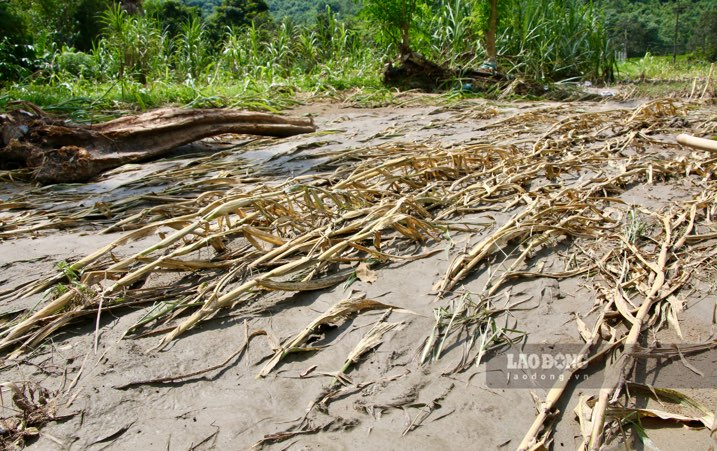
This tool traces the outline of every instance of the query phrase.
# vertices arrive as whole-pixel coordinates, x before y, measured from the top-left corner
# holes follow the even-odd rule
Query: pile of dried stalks
[[[424,258],[432,252],[425,247],[442,239],[448,231],[466,231],[479,213],[501,210],[513,216],[464,252],[459,251],[435,289],[439,299],[459,287],[466,278],[496,261],[501,262],[477,301],[454,302],[437,312],[437,326],[425,344],[423,361],[439,357],[447,339],[469,329],[468,351],[456,371],[481,361],[494,346],[515,341],[512,328],[496,326],[495,319],[503,310],[494,308],[489,300],[512,280],[541,277],[566,278],[590,272],[603,295],[593,309],[602,313],[594,327],[579,323],[586,345],[582,356],[588,361],[622,345],[618,362],[594,407],[586,443],[595,450],[606,440],[605,423],[620,418],[612,409],[633,361],[629,354],[645,330],[670,325],[678,330],[679,294],[698,268],[715,260],[717,234],[710,222],[717,211],[717,188],[713,176],[717,159],[708,153],[681,149],[673,142],[659,136],[682,128],[687,112],[670,101],[652,101],[635,109],[573,114],[558,120],[566,107],[520,113],[488,123],[484,130],[506,129],[504,142],[441,147],[425,143],[386,144],[339,152],[315,152],[309,157],[319,160],[310,173],[285,182],[235,186],[235,173],[183,183],[184,191],[136,198],[52,217],[32,213],[11,218],[0,231],[3,238],[93,218],[103,208],[121,220],[106,230],[127,230],[123,237],[70,265],[54,277],[2,295],[3,303],[49,291],[52,295],[35,312],[22,312],[2,325],[0,348],[15,357],[32,349],[77,318],[131,305],[153,304],[144,317],[127,331],[127,335],[167,331],[155,348],[161,348],[223,309],[239,309],[269,294],[327,289],[354,277],[358,263],[376,264]],[[651,184],[675,178],[688,178],[698,188],[692,200],[657,210],[626,205],[618,196],[628,188],[643,183]],[[339,304],[278,349],[260,373],[266,376],[287,353],[306,348],[304,336],[324,321],[331,322],[364,309],[391,308],[374,300]],[[557,385],[540,409],[540,415],[520,447],[527,449],[547,443],[551,431],[545,427],[566,387]],[[558,243],[569,243],[574,251],[561,272],[544,272],[536,253],[557,248]],[[366,350],[377,346],[390,323],[367,337],[367,344],[346,359],[349,366]],[[692,114],[693,132],[714,133],[715,119]],[[185,175],[216,171],[215,159],[202,161]],[[129,244],[148,239],[154,243],[137,252],[128,252]],[[643,152],[649,144],[671,149],[670,153]],[[174,274],[170,283],[156,281],[159,274]]]

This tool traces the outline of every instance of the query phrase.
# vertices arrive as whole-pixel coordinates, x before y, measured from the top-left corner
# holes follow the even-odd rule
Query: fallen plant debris
[[[0,420],[0,444],[4,450],[23,449],[27,444],[36,439],[40,432],[40,428],[50,421],[57,421],[69,418],[76,414],[64,415],[57,415],[58,405],[57,396],[38,384],[30,383],[2,383],[0,390],[8,391],[12,394],[11,398],[15,408],[15,414],[5,416],[9,406],[2,405],[3,416]]]
[[[606,381],[600,394],[581,398],[576,412],[584,447],[593,449],[625,439],[622,430],[631,430],[639,440],[650,440],[639,420],[680,422],[705,428],[715,414],[688,393],[655,385],[653,393],[697,409],[676,412],[638,405],[630,397],[645,383],[634,375],[634,361],[643,355],[674,356],[679,365],[687,354],[714,348],[711,340],[666,349],[653,343],[657,333],[667,331],[679,338],[689,337],[682,315],[691,292],[705,287],[717,261],[715,155],[676,142],[680,132],[703,137],[717,132],[713,107],[661,99],[630,106],[608,104],[582,109],[559,104],[512,110],[509,114],[479,108],[426,114],[432,125],[425,130],[448,128],[456,135],[469,126],[474,135],[438,142],[401,122],[353,139],[350,148],[335,142],[311,145],[319,136],[285,147],[282,156],[237,170],[236,162],[267,143],[245,143],[234,150],[192,160],[192,165],[169,165],[129,184],[130,194],[92,204],[90,194],[56,188],[72,206],[61,211],[34,208],[57,193],[45,187],[8,195],[0,204],[0,238],[4,244],[99,223],[106,240],[96,249],[68,262],[48,277],[38,277],[0,293],[0,306],[24,305],[6,313],[0,326],[0,346],[10,362],[44,350],[49,341],[91,318],[93,323],[109,313],[121,317],[142,308],[120,332],[125,341],[156,340],[148,353],[166,349],[187,335],[206,333],[201,326],[228,315],[259,322],[251,336],[266,333],[272,352],[250,356],[245,347],[220,353],[215,362],[159,372],[168,376],[131,378],[113,386],[124,390],[186,382],[200,383],[196,377],[226,368],[241,355],[266,384],[285,382],[290,352],[322,350],[305,356],[313,365],[294,379],[329,381],[292,428],[265,436],[256,446],[357,426],[337,406],[358,393],[369,401],[352,405],[355,411],[416,409],[399,429],[408,438],[427,426],[426,415],[454,415],[452,393],[425,393],[424,373],[443,380],[480,370],[500,350],[530,341],[532,332],[517,319],[521,314],[550,316],[561,299],[570,298],[574,336],[584,340],[578,360],[589,367],[606,365]],[[280,330],[280,338],[270,337],[270,321],[296,309],[305,295],[362,283],[361,290],[403,281],[390,279],[389,270],[426,261],[432,266],[433,292],[426,313],[394,318],[408,308],[400,295],[352,297],[314,308],[298,327]],[[573,385],[558,382],[539,403],[536,418],[517,447],[530,450],[550,443],[559,411]],[[345,323],[367,327],[326,369],[323,357],[341,344],[345,335],[320,344],[326,330]],[[382,360],[381,377],[368,377],[361,371],[386,355],[407,369],[401,379],[386,378],[392,367]],[[372,399],[393,384],[405,384],[410,400]],[[583,298],[560,290],[563,281],[577,281],[593,294]],[[412,357],[397,345],[408,329],[420,327],[421,339],[411,339]],[[522,294],[522,285],[542,280],[556,282],[537,295]],[[654,202],[636,202],[631,193],[640,188],[655,190]],[[585,368],[577,364],[564,370],[566,382]],[[273,170],[294,164],[302,170],[271,175]],[[367,324],[370,309],[384,313]],[[680,187],[674,199],[666,187]],[[436,265],[437,252],[448,260]],[[182,179],[182,183],[166,186],[170,179]],[[132,190],[159,187],[150,193]]]
[[[290,353],[301,352],[319,351],[320,348],[307,345],[307,341],[312,333],[314,333],[320,326],[334,323],[353,314],[358,313],[364,310],[381,309],[389,309],[394,307],[373,300],[357,298],[359,299],[349,299],[341,301],[333,306],[327,311],[316,319],[303,330],[281,347],[260,371],[259,376],[266,377],[280,362],[284,358]],[[358,356],[364,352],[362,346],[357,349],[356,353],[352,353],[349,357],[345,367],[355,360]]]
[[[402,90],[419,89],[428,92],[436,92],[443,90],[457,79],[464,80],[469,79],[474,83],[479,85],[482,90],[489,91],[494,90],[499,92],[503,86],[510,84],[507,76],[498,73],[490,74],[472,70],[460,69],[451,69],[430,61],[420,54],[413,52],[409,52],[399,57],[397,61],[389,63],[384,67],[383,76],[383,82],[388,86],[396,87]],[[474,88],[478,91],[478,85]]]

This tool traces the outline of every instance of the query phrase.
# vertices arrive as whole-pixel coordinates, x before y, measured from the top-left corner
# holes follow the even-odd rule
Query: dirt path
[[[62,291],[17,295],[58,273],[57,262],[74,262],[150,223],[170,221],[120,244],[91,263],[76,284],[61,282],[83,294],[62,309],[76,315],[48,338],[3,361],[1,380],[46,388],[53,413],[70,417],[25,432],[32,449],[247,449],[256,444],[272,449],[515,449],[528,431],[552,383],[509,383],[505,360],[509,341],[548,346],[558,353],[577,353],[613,294],[619,275],[626,301],[637,306],[655,279],[649,264],[631,260],[630,243],[646,259],[659,253],[662,240],[673,242],[666,278],[675,296],[664,296],[641,345],[660,343],[703,344],[712,340],[714,289],[715,185],[712,159],[674,144],[676,134],[717,135],[717,108],[713,105],[684,105],[667,101],[622,103],[499,103],[473,101],[450,106],[361,109],[319,103],[298,108],[292,115],[313,115],[319,133],[279,140],[230,136],[183,148],[170,158],[147,164],[120,168],[89,184],[36,188],[20,183],[0,184],[0,308],[6,357],[31,335],[7,342],[24,309],[34,309]],[[642,410],[631,411],[659,449],[705,449],[713,442],[693,410],[640,400]],[[717,354],[713,351],[687,357],[702,379],[675,357],[656,369],[649,359],[630,380],[674,388],[713,410],[717,404],[714,365]],[[604,364],[598,362],[587,371],[591,377],[569,387],[553,420],[553,449],[577,449],[584,438],[573,411],[582,399],[592,407],[602,381]],[[346,241],[355,245],[326,256],[326,264],[265,279],[262,275],[298,260],[288,253],[265,266],[242,267],[296,237],[313,236],[298,254],[314,257]],[[145,277],[116,286],[118,278],[132,274],[118,263],[157,243],[160,262]],[[240,202],[245,196],[264,197],[202,222],[200,228],[164,248],[166,239],[227,198]],[[344,299],[376,301],[371,308],[339,315],[300,336],[300,332]],[[618,315],[634,308],[621,303],[597,331],[607,345],[631,326]],[[636,440],[634,422],[626,419],[612,434],[611,448]],[[321,280],[347,274],[321,290],[299,291],[275,284]],[[236,229],[238,222],[253,214],[272,219],[262,226],[268,237],[252,229]],[[153,309],[175,307],[182,300],[184,309],[131,329]],[[227,233],[175,258],[168,254],[216,232]],[[686,416],[665,421],[648,418],[647,407]],[[675,236],[691,236],[682,243],[665,235],[660,217],[675,223]],[[377,324],[387,325],[372,346],[361,348]],[[480,341],[499,330],[479,365]],[[214,311],[213,306],[234,289],[243,293]],[[161,351],[153,350],[173,329],[177,336]],[[303,207],[325,222],[301,221]],[[132,259],[131,270],[150,263],[145,255]],[[365,350],[337,377],[353,350]],[[16,415],[4,393],[4,418]],[[206,313],[184,330],[190,314]],[[33,325],[36,331],[55,321],[55,317]],[[97,298],[107,303],[98,319]],[[241,285],[258,280],[251,290],[240,291]],[[360,171],[380,167],[369,176]],[[360,196],[360,186],[373,197]]]

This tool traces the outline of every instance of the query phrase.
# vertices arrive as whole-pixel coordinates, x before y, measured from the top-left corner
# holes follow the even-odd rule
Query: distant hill
[[[601,2],[613,42],[626,50],[628,57],[642,57],[647,52],[660,55],[671,54],[676,49],[678,54],[693,52],[712,58],[717,58],[717,0],[611,0]],[[677,39],[675,39],[675,24],[679,26]],[[679,14],[679,23],[676,19]]]
[[[293,19],[296,23],[310,23],[314,21],[317,15],[326,11],[327,5],[334,12],[345,18],[356,14],[360,8],[360,3],[353,0],[265,0],[269,6],[271,13],[275,20],[279,21],[286,17]],[[214,7],[220,4],[222,0],[183,0],[187,5],[200,7],[206,16],[213,12]]]
[[[210,14],[216,6],[220,4],[222,0],[183,0],[187,5],[192,6],[198,7],[202,10],[204,15],[206,16]]]
[[[326,11],[327,5],[334,12],[345,18],[356,14],[360,8],[360,3],[353,0],[267,0],[273,16],[276,20],[281,20],[285,17],[288,17],[299,23],[310,23],[314,21],[317,15]]]

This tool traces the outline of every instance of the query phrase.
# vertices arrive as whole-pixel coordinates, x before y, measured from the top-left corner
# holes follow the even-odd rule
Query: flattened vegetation
[[[315,434],[349,434],[370,418],[379,421],[382,413],[403,410],[408,416],[397,435],[405,436],[457,412],[454,377],[480,374],[487,360],[541,333],[530,328],[523,312],[536,316],[534,287],[521,295],[520,289],[548,279],[557,293],[563,283],[580,284],[587,294],[552,295],[549,310],[540,310],[548,327],[568,328],[583,346],[579,356],[590,365],[607,365],[604,388],[593,397],[566,399],[566,385],[557,384],[540,402],[536,420],[531,411],[505,412],[524,417],[524,430],[509,437],[511,446],[527,449],[547,445],[552,440],[555,418],[566,403],[578,403],[576,428],[589,448],[622,440],[647,440],[641,418],[707,427],[714,413],[684,393],[653,391],[702,411],[670,415],[637,406],[633,393],[646,393],[634,378],[635,355],[667,352],[650,338],[669,330],[681,339],[690,327],[680,316],[696,292],[709,297],[713,292],[702,283],[710,280],[715,260],[717,192],[714,154],[682,147],[673,139],[679,132],[708,137],[717,133],[714,105],[657,100],[636,105],[554,104],[502,112],[482,103],[420,112],[421,121],[396,115],[379,130],[333,130],[328,141],[321,130],[282,154],[254,158],[271,146],[264,142],[245,143],[221,153],[162,168],[123,187],[129,194],[92,205],[93,193],[67,192],[69,209],[37,209],[47,191],[24,188],[0,202],[0,239],[15,240],[33,234],[59,233],[54,229],[85,230],[100,224],[116,240],[64,266],[57,274],[0,294],[2,306],[39,304],[35,307],[6,313],[0,331],[0,347],[11,361],[50,353],[47,342],[77,324],[92,322],[91,343],[97,350],[101,329],[140,344],[144,353],[172,354],[185,338],[205,335],[204,327],[235,316],[245,319],[243,347],[218,362],[118,382],[113,390],[228,377],[225,371],[240,358],[262,379],[252,384],[276,384],[282,371],[304,367],[296,379],[324,381],[307,405],[296,405],[293,424],[262,425],[261,434],[241,439],[258,447]],[[397,268],[431,261],[415,279],[433,279],[418,299],[402,299],[399,280],[386,280]],[[404,372],[368,371],[377,353],[388,353]],[[406,398],[381,401],[382,392],[413,383]],[[552,309],[571,309],[569,327],[550,321]],[[359,397],[353,413],[336,414],[331,405]],[[255,337],[265,337],[271,349],[252,355],[248,343]],[[117,315],[123,328],[100,325],[106,315]],[[640,187],[652,190],[655,197],[630,201]],[[294,330],[272,331],[272,323],[304,324]],[[715,347],[704,337],[687,354]],[[344,350],[342,338],[355,332],[359,338]],[[325,293],[341,294],[340,300],[320,301]],[[252,161],[238,170],[237,157]],[[354,288],[370,292],[368,296],[349,292]],[[566,369],[568,376],[581,371],[577,366]],[[330,357],[332,347],[344,354]],[[317,303],[310,315],[303,308]],[[151,193],[135,191],[155,186]]]

